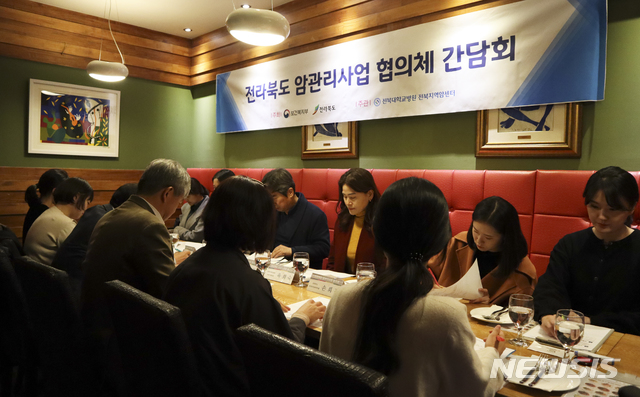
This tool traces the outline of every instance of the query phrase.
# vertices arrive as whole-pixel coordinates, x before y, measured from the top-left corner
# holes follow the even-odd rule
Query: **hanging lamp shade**
[[[278,44],[285,40],[290,34],[290,25],[284,16],[274,11],[248,8],[249,9],[239,8],[229,14],[226,20],[226,25],[227,29],[231,35],[240,41],[253,45],[260,46],[269,46]]]
[[[123,63],[102,61],[100,60],[93,60],[87,66],[87,72],[91,77],[102,81],[111,82],[115,82],[123,80],[128,76],[128,68]]]

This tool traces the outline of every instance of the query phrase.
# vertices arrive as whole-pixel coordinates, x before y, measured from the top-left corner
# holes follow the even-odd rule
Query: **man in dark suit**
[[[131,195],[136,193],[137,187],[137,183],[130,183],[121,186],[114,192],[109,203],[102,205],[97,205],[90,208],[85,212],[74,229],[64,242],[57,252],[51,265],[56,268],[67,272],[71,286],[72,291],[77,299],[80,300],[80,287],[82,280],[83,274],[81,266],[85,258],[89,244],[90,238],[95,227],[98,222],[105,214],[118,207],[130,198]]]
[[[283,256],[290,260],[294,252],[308,252],[310,259],[310,268],[321,269],[323,260],[328,256],[330,248],[330,237],[326,215],[321,209],[306,200],[303,194],[295,191],[295,183],[290,173],[286,169],[280,168],[266,173],[262,181],[268,191],[272,196],[277,212],[277,228],[272,257],[276,258]]]
[[[103,216],[96,226],[91,237],[87,254],[82,266],[84,274],[81,290],[81,312],[83,320],[91,336],[92,355],[96,360],[96,366],[100,373],[113,364],[107,352],[113,353],[115,348],[111,337],[112,329],[109,312],[104,300],[102,290],[106,281],[117,279],[157,298],[161,298],[168,276],[175,267],[171,238],[164,222],[170,217],[184,200],[190,188],[190,175],[176,160],[158,159],[151,162],[139,180],[137,195],[132,195],[125,203]],[[179,253],[183,256],[176,255],[177,264],[185,259],[188,253]]]

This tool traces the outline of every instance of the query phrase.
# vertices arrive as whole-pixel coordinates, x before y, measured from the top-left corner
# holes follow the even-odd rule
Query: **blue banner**
[[[604,100],[607,17],[607,0],[525,0],[352,41],[260,64],[218,75],[216,104],[217,132],[221,133],[386,118],[582,101]]]

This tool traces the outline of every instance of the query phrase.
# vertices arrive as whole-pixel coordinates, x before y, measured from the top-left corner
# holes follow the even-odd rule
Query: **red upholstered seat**
[[[583,229],[590,225],[582,196],[585,184],[594,171],[504,171],[372,169],[372,174],[381,193],[397,180],[412,176],[426,178],[438,186],[443,192],[449,206],[452,234],[468,230],[474,208],[482,199],[495,195],[500,196],[512,203],[518,212],[523,233],[528,242],[530,257],[540,275],[545,271],[548,264],[550,252],[561,237],[569,233]],[[331,238],[333,238],[333,227],[337,218],[336,205],[339,199],[338,180],[347,169],[310,169],[289,169],[295,181],[297,190],[302,192],[310,202],[322,209],[327,216]],[[212,188],[211,178],[220,169],[190,168],[188,172],[208,188]],[[246,175],[260,180],[270,169],[246,169],[231,169],[237,174]],[[640,204],[634,211],[634,226],[640,224]],[[635,178],[640,182],[640,172],[632,172]]]

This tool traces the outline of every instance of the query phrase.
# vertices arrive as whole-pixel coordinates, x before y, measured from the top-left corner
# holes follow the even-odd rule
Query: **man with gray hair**
[[[178,253],[174,261],[171,238],[164,222],[173,214],[189,192],[190,186],[190,175],[176,160],[158,159],[151,162],[142,175],[138,183],[137,195],[133,195],[120,206],[102,217],[93,230],[86,256],[82,265],[84,274],[81,289],[81,313],[86,326],[92,337],[93,356],[97,361],[96,366],[100,373],[107,365],[107,352],[112,329],[109,313],[102,294],[104,283],[116,279],[120,280],[157,298],[161,298],[165,284],[171,271],[188,256],[188,252]]]
[[[151,162],[139,180],[137,195],[133,195],[122,205],[104,216],[97,224],[92,234],[86,258],[83,264],[85,274],[82,287],[82,298],[83,306],[91,303],[96,293],[104,282],[118,279],[157,298],[162,296],[164,285],[169,274],[175,267],[171,239],[164,222],[172,215],[183,201],[190,188],[190,175],[176,160],[158,159]],[[181,262],[180,257],[175,262]]]

